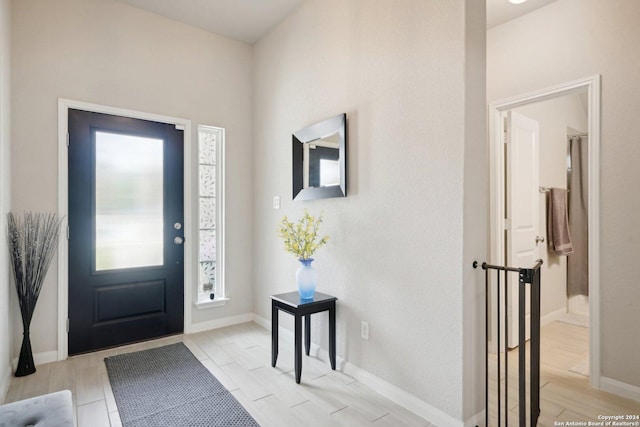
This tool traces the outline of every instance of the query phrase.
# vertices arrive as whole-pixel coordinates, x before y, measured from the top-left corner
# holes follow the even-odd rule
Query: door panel
[[[183,328],[184,275],[183,264],[183,245],[174,243],[174,238],[181,237],[183,228],[175,229],[174,224],[183,224],[183,133],[173,125],[69,109],[69,354],[75,354],[181,332]]]
[[[510,224],[506,233],[507,239],[507,265],[515,267],[531,267],[538,258],[538,245],[536,238],[539,232],[539,217],[539,127],[538,122],[515,112],[508,112],[507,119],[510,137],[510,141],[507,145],[507,214]],[[507,317],[509,324],[509,347],[514,347],[518,345],[518,317],[519,313],[517,285],[519,280],[517,272],[508,277],[511,285],[507,295],[509,306]],[[527,336],[529,340],[530,310],[528,286],[525,317]]]

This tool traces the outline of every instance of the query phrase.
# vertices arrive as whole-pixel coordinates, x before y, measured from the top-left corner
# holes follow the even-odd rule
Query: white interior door
[[[506,167],[506,243],[507,265],[514,267],[532,267],[538,257],[539,216],[539,127],[538,122],[515,112],[507,112],[506,117],[507,122]],[[507,321],[509,326],[508,337],[509,347],[516,347],[518,343],[518,273],[513,273],[509,278]],[[527,285],[526,293],[527,297],[526,305],[527,309],[525,315],[527,336],[529,340],[530,312],[529,290]]]

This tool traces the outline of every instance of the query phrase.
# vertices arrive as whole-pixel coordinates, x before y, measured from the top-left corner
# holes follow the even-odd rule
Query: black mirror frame
[[[346,197],[347,193],[346,184],[346,151],[347,141],[346,114],[344,113],[339,115],[301,129],[292,134],[292,153],[293,191],[293,200],[312,200],[325,198],[342,197]],[[303,188],[303,157],[304,155],[303,144],[312,142],[336,133],[339,133],[339,153],[340,185],[321,187]]]

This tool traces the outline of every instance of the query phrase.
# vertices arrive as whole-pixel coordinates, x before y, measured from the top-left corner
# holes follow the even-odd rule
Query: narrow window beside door
[[[224,128],[198,125],[199,185],[199,279],[198,308],[204,308],[212,299],[211,295],[215,296],[214,301],[225,301],[223,266],[223,212],[224,195],[223,178]]]

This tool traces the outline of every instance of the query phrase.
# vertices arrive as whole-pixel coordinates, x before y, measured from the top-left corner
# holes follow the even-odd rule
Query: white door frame
[[[506,111],[528,104],[575,93],[587,89],[588,95],[588,154],[588,188],[589,194],[588,209],[589,215],[588,220],[589,238],[588,242],[589,254],[589,267],[590,365],[589,369],[591,387],[601,388],[600,348],[600,187],[600,74],[498,101],[489,105],[490,173],[490,264],[503,265],[505,261],[505,246],[503,236],[503,216],[505,200],[505,181],[502,124],[501,116]]]
[[[191,160],[192,143],[191,132],[191,121],[184,119],[131,110],[60,98],[58,102],[58,213],[62,219],[63,238],[59,239],[58,254],[58,341],[57,360],[65,360],[68,356],[68,333],[67,329],[68,307],[68,241],[65,237],[68,224],[68,152],[67,148],[68,134],[68,109],[75,109],[153,121],[175,125],[184,131],[184,233],[186,242],[195,242],[193,225],[190,220],[192,211]],[[191,328],[192,284],[192,275],[193,254],[192,245],[186,244],[184,248],[184,333],[189,333]]]

